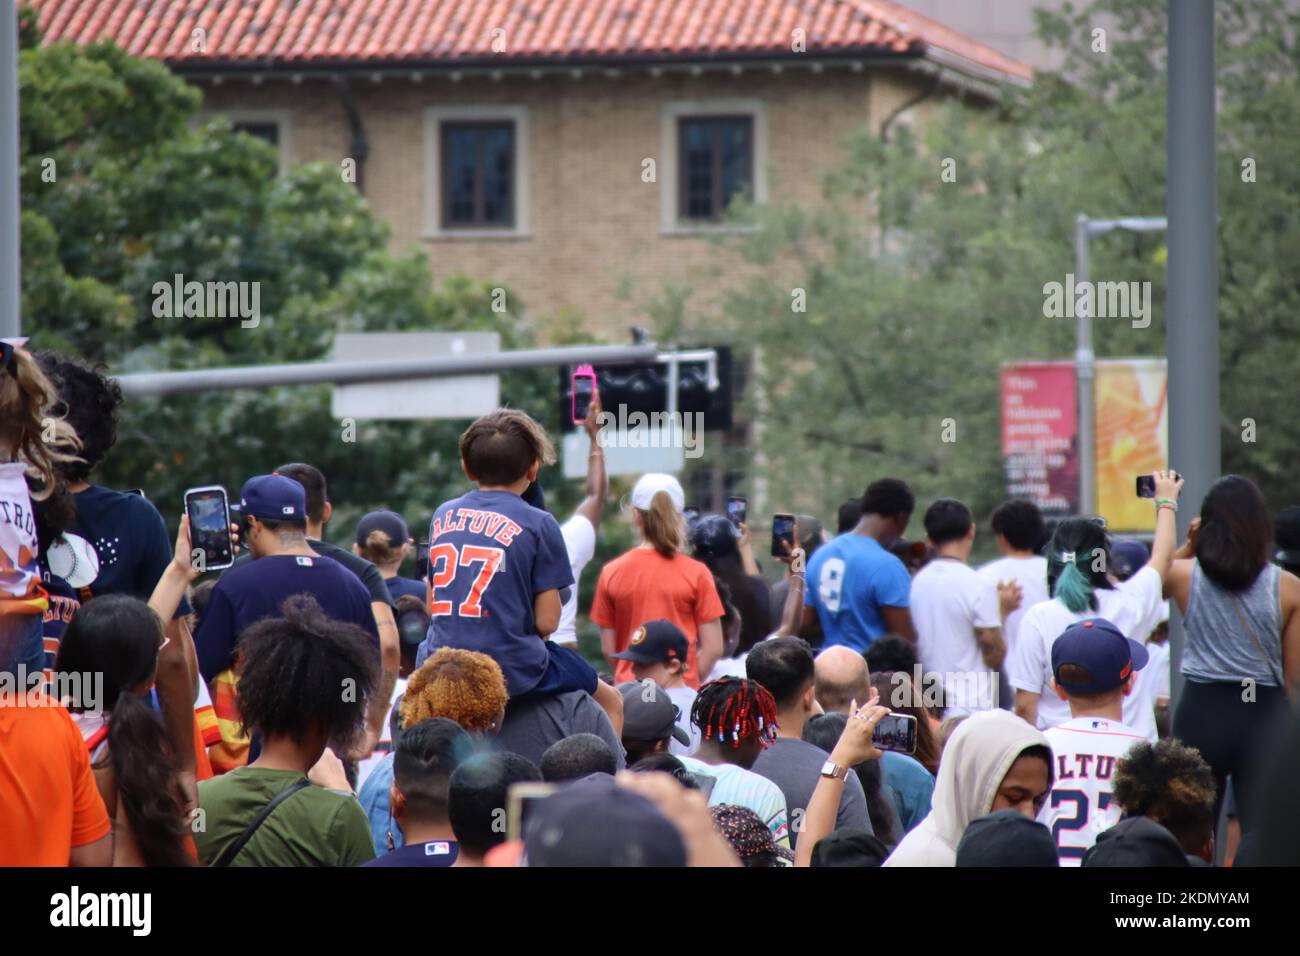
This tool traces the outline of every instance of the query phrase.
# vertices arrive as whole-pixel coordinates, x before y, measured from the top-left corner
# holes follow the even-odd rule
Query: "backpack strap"
[[[224,849],[211,865],[216,868],[229,866],[246,845],[259,828],[278,806],[299,791],[313,785],[309,779],[305,778],[295,782],[281,791],[267,803],[238,838]]]

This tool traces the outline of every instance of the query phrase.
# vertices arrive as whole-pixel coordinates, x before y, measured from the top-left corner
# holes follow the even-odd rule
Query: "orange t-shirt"
[[[698,688],[700,684],[698,665],[698,629],[700,625],[720,618],[724,611],[710,571],[703,563],[679,553],[668,559],[653,549],[638,547],[609,562],[601,571],[589,618],[599,626],[615,630],[615,652],[625,651],[636,628],[649,621],[661,619],[673,622],[685,633],[689,641],[688,659],[683,677],[689,687]],[[615,661],[615,682],[620,683],[633,679],[631,661]]]
[[[78,728],[65,708],[42,695],[31,694],[24,703],[30,704],[41,695],[40,706],[0,705],[0,867],[25,866],[67,867],[72,848],[92,843],[109,834],[111,824],[91,770],[88,751]]]

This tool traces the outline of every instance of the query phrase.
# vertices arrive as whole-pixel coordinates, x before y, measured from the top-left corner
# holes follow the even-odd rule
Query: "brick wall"
[[[762,102],[767,131],[766,162],[769,200],[815,201],[823,174],[843,160],[843,136],[869,122],[876,128],[892,110],[928,86],[929,80],[901,71],[868,68],[861,72],[829,68],[824,72],[748,69],[740,75],[665,73],[658,77],[627,69],[615,77],[589,71],[579,80],[567,75],[452,81],[447,77],[386,77],[378,84],[362,73],[351,81],[369,145],[364,191],[377,215],[391,226],[394,251],[417,245],[427,252],[436,279],[457,271],[500,282],[519,294],[532,317],[546,324],[563,310],[576,311],[584,327],[621,342],[629,325],[644,324],[644,305],[669,284],[691,286],[700,299],[709,299],[723,281],[716,268],[728,260],[705,237],[663,234],[659,191],[665,184],[665,157],[661,155],[661,108],[666,101],[738,98]],[[430,238],[425,231],[425,110],[434,106],[524,106],[528,119],[529,235],[519,238],[464,239]],[[206,109],[239,117],[251,111],[282,112],[290,117],[285,160],[339,162],[350,154],[351,131],[337,91],[328,82],[306,78],[299,85],[277,76],[258,85],[232,77],[219,85],[203,82]],[[642,182],[642,160],[656,158],[659,183]],[[931,99],[910,116],[922,122],[938,101]]]

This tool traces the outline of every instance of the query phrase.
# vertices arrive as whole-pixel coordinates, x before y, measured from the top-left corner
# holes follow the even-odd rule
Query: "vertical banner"
[[[1077,417],[1075,372],[1072,362],[1041,362],[1005,364],[1001,371],[1002,449],[1008,496],[1031,499],[1050,518],[1076,513],[1078,505]]]
[[[1167,365],[1165,359],[1116,359],[1099,361],[1096,366],[1095,389],[1095,449],[1097,501],[1099,513],[1106,516],[1110,530],[1122,532],[1153,532],[1155,515],[1151,502],[1135,497],[1135,476],[1168,467]]]

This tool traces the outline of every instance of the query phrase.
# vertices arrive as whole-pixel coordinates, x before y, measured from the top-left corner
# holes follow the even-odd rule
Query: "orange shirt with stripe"
[[[59,704],[35,691],[18,707],[13,700],[0,704],[0,866],[34,866],[67,867],[72,849],[92,843],[110,834],[111,824],[91,770],[88,752],[81,734],[68,712]]]

